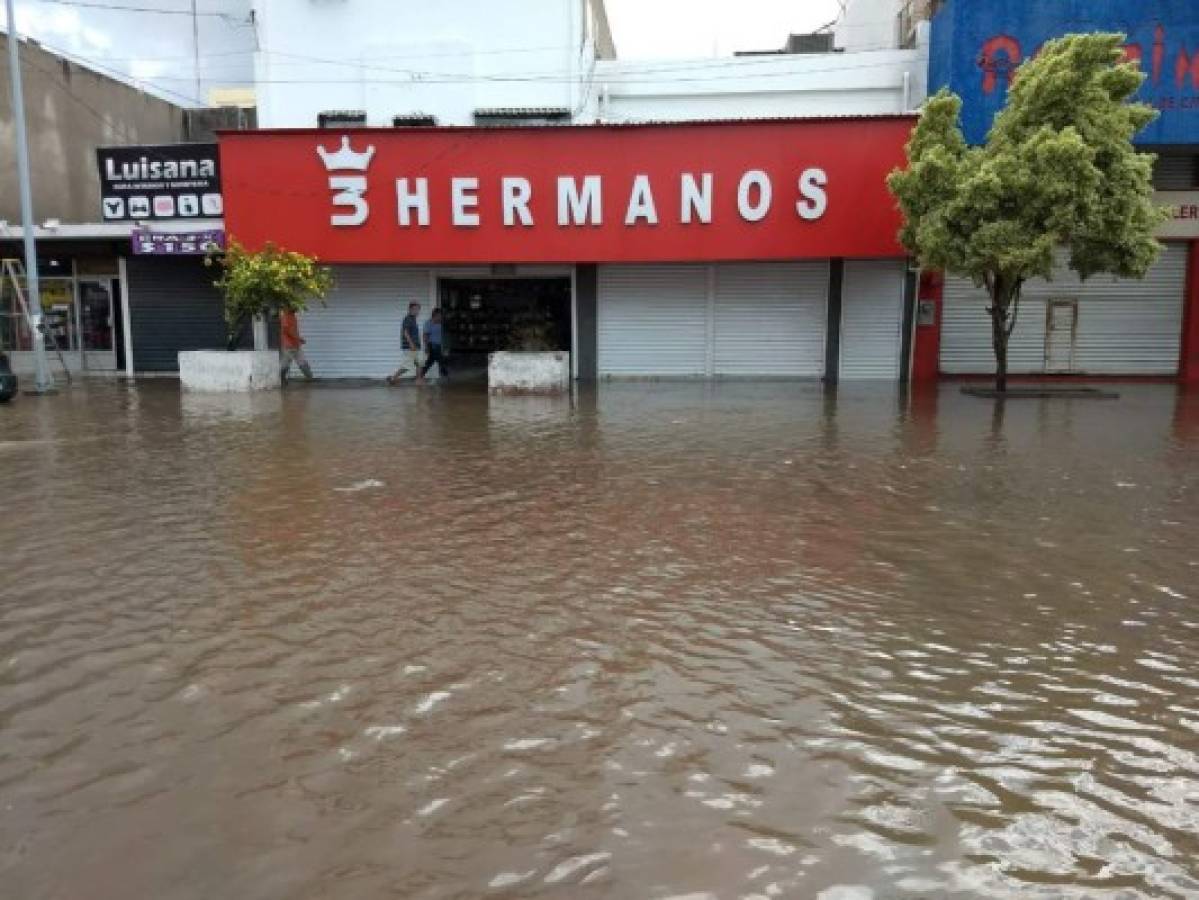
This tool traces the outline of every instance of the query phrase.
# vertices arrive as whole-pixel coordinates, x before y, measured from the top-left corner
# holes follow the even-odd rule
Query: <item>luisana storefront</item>
[[[899,218],[885,185],[886,173],[903,162],[903,146],[914,121],[907,117],[626,126],[241,131],[220,136],[227,227],[232,238],[251,248],[272,243],[315,256],[334,267],[336,285],[325,308],[314,308],[300,318],[309,358],[325,377],[383,377],[398,365],[401,321],[410,302],[443,309],[451,355],[470,364],[493,350],[514,349],[531,326],[571,357],[577,378],[731,376],[899,380],[907,377],[915,288],[896,236]]]

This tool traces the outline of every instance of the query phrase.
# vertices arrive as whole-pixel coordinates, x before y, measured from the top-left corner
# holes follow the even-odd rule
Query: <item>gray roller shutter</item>
[[[902,342],[903,296],[906,267],[902,260],[850,260],[845,262],[843,285],[839,377],[844,380],[863,379],[898,379]]]
[[[707,303],[707,267],[700,265],[602,265],[598,269],[597,330],[599,376],[693,376],[705,374],[708,342]]]
[[[712,373],[716,375],[818,377],[824,373],[825,336],[828,280],[828,263],[821,262],[720,264],[714,267],[714,284]]]
[[[203,264],[203,259],[198,257],[169,257],[129,256],[126,270],[128,284],[123,287],[129,299],[134,370],[140,372],[177,372],[179,350],[224,349],[227,340],[222,297],[212,283],[220,272]],[[249,346],[250,337],[248,328],[243,346]]]
[[[1186,154],[1184,155],[1161,155],[1155,160],[1153,172],[1153,185],[1156,190],[1190,190],[1199,185],[1199,155]]]
[[[1072,370],[1076,374],[1168,375],[1177,373],[1187,262],[1186,243],[1165,243],[1162,254],[1143,280],[1123,280],[1097,275],[1083,283],[1060,261],[1052,281],[1034,280],[1025,285],[1018,320],[1009,351],[1009,372],[1038,374],[1045,371],[1046,301],[1078,299],[1078,313]],[[945,284],[943,325],[941,340],[941,371],[950,374],[985,373],[994,369],[986,293],[963,279],[947,278]]]
[[[396,266],[335,266],[334,271],[335,287],[330,293],[326,307],[315,305],[300,316],[301,333],[307,342],[304,349],[318,377],[384,377],[396,369],[400,360],[400,327],[409,301],[422,304],[422,321],[431,311],[430,274],[427,269]]]

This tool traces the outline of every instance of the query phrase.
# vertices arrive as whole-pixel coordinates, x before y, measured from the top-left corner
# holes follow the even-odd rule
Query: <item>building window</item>
[[[429,127],[436,126],[437,120],[435,116],[419,113],[398,115],[393,117],[392,122],[393,127],[399,128],[406,127]]]
[[[323,129],[331,129],[355,127],[361,127],[366,125],[366,111],[354,110],[332,110],[318,113],[318,126]]]
[[[474,113],[475,124],[479,126],[535,126],[569,124],[572,116],[567,108],[540,107],[538,108],[502,108],[476,109]]]

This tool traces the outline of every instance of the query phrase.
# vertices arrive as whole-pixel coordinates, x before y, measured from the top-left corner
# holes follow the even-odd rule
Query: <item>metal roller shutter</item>
[[[824,373],[828,272],[827,261],[797,263],[756,263],[715,265],[712,371],[714,375],[819,377]]]
[[[307,342],[304,349],[318,377],[384,377],[394,371],[400,361],[400,328],[408,302],[420,302],[422,320],[430,313],[430,270],[395,266],[335,266],[334,271],[335,285],[329,296],[327,307],[316,305],[300,316],[301,333]]]
[[[707,267],[699,265],[603,265],[598,268],[597,326],[598,330],[598,371],[600,376],[695,376],[704,374],[708,341],[707,310]]]
[[[1199,156],[1190,154],[1183,155],[1159,155],[1154,164],[1153,177],[1154,188],[1158,190],[1190,190],[1199,185]]]
[[[1045,371],[1046,303],[1054,299],[1078,299],[1078,312],[1072,371],[1077,374],[1173,374],[1177,373],[1187,262],[1186,244],[1170,243],[1164,245],[1162,254],[1143,280],[1123,280],[1100,275],[1083,282],[1060,259],[1052,281],[1034,280],[1025,285],[1018,320],[1009,351],[1009,372],[1038,374]],[[994,370],[986,292],[961,279],[950,278],[945,283],[941,370],[949,374],[984,373]]]
[[[851,260],[845,262],[843,283],[839,375],[840,379],[898,379],[902,342],[903,296],[906,267],[902,260]]]
[[[139,372],[178,372],[178,351],[183,350],[224,349],[227,340],[222,296],[212,284],[219,271],[203,265],[203,259],[198,257],[170,257],[130,256],[127,261],[128,284],[123,287],[129,297],[134,369]],[[250,333],[247,327],[242,346],[250,346]]]

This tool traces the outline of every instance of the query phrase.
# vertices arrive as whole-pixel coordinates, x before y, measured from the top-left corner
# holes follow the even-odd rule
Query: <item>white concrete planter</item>
[[[490,393],[537,394],[554,394],[569,391],[571,377],[570,354],[564,351],[542,352],[503,352],[490,353],[488,364],[488,385]]]
[[[245,392],[278,389],[281,385],[279,356],[275,350],[245,350],[233,351],[204,350],[200,351],[182,351],[178,353],[180,382],[183,389],[189,391],[214,392]]]

